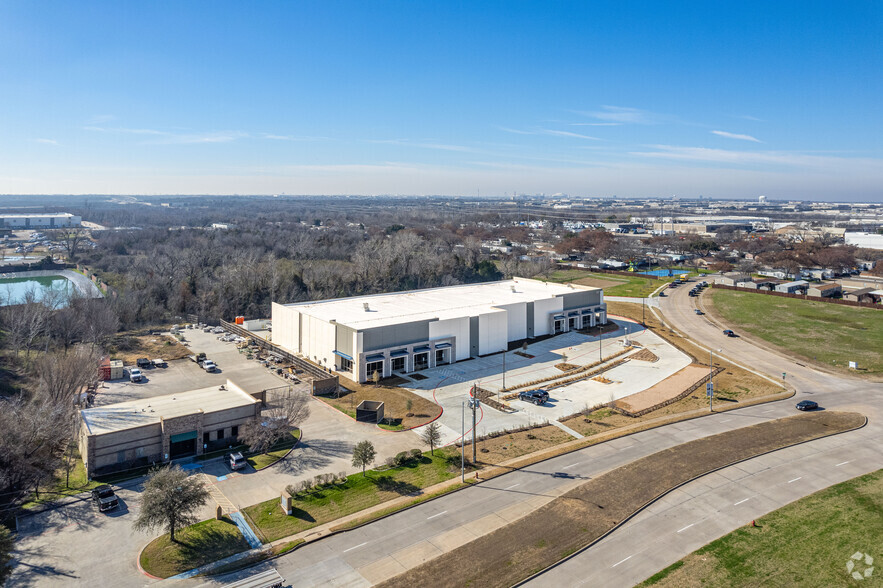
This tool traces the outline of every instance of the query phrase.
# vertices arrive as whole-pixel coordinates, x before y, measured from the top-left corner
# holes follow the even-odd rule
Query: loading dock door
[[[197,431],[190,432],[172,435],[170,439],[170,459],[176,459],[196,455],[196,449]]]

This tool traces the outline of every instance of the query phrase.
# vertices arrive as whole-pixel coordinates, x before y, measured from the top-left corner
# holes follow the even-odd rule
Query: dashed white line
[[[354,550],[361,547],[368,544],[366,543],[368,542],[364,542],[360,544],[345,550],[342,552],[345,553]]]
[[[443,511],[441,512],[436,514],[426,518],[429,520],[445,514],[449,511]]]
[[[731,421],[733,419],[728,419],[720,421],[720,425],[721,424]]]
[[[562,470],[577,466],[578,465],[583,462],[579,462],[575,463],[565,466],[562,467]]]
[[[677,531],[677,533],[681,533],[681,532],[686,530],[695,525],[695,523],[690,523],[692,524],[688,525]]]
[[[741,500],[738,502],[734,503],[734,506],[741,504],[749,500],[750,500],[750,498],[746,498],[742,500]]]
[[[802,477],[798,477],[788,481],[789,484],[799,480],[803,478]]]
[[[851,459],[850,461],[846,461],[836,464],[835,467],[839,467],[846,464],[850,463]]]
[[[618,562],[612,566],[610,567],[616,567],[621,564],[630,559],[631,559],[632,555],[631,555]]]
[[[765,413],[773,412],[775,410],[773,409],[768,409],[770,410],[762,411],[762,414]]]
[[[520,485],[520,483],[516,483],[506,488],[503,489],[505,490],[509,490]]]

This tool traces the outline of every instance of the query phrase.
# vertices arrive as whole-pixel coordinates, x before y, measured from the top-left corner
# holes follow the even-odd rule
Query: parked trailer
[[[252,575],[242,580],[232,583],[224,585],[224,588],[282,588],[285,582],[284,579],[274,568],[269,570]]]

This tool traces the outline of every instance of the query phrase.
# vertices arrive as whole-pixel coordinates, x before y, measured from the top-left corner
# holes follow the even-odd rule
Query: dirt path
[[[688,442],[635,461],[592,480],[567,493],[520,520],[425,563],[380,585],[385,587],[404,586],[510,586],[589,545],[665,493],[689,480],[730,464],[799,443],[858,428],[867,421],[862,414],[826,411],[771,421]]]

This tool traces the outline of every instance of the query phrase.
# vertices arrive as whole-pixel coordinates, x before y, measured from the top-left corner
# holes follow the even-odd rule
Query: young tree
[[[176,542],[174,532],[199,521],[195,512],[209,500],[210,495],[201,479],[195,476],[190,476],[176,465],[157,468],[150,473],[144,487],[141,512],[132,526],[138,530],[151,530],[159,527],[169,532],[171,541]]]
[[[421,438],[425,444],[429,445],[431,449],[431,454],[434,455],[434,448],[441,442],[441,431],[440,426],[437,421],[433,421],[422,431]]]
[[[252,452],[265,453],[276,443],[281,440],[286,439],[290,432],[308,418],[310,413],[307,396],[302,394],[293,395],[290,391],[286,396],[276,401],[272,407],[263,412],[260,418],[251,421],[239,428],[239,440],[248,445]]]
[[[353,454],[352,465],[355,467],[361,467],[364,477],[366,467],[374,462],[376,455],[376,451],[373,445],[370,441],[365,440],[359,443],[354,447]]]
[[[374,382],[375,386],[378,386],[381,378],[379,371],[375,370],[372,375],[372,381]]]
[[[4,586],[12,571],[10,564],[12,560],[12,556],[13,542],[11,532],[4,526],[0,524],[0,586]]]

